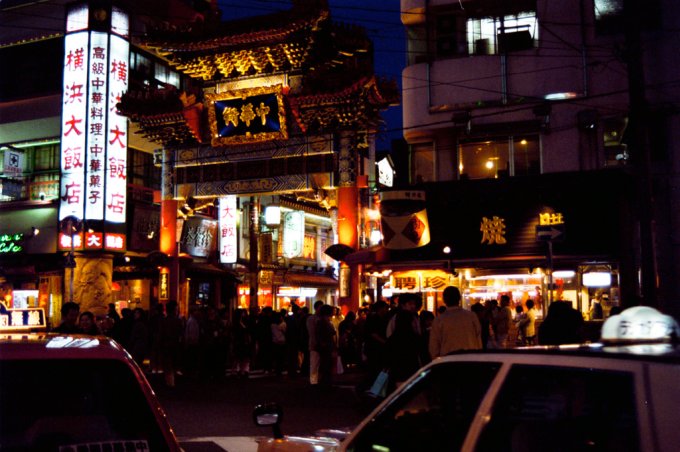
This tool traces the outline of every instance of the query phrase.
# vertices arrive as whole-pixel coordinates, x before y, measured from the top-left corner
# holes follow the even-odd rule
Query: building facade
[[[607,307],[648,304],[677,315],[678,214],[677,106],[679,91],[673,81],[679,67],[673,51],[678,44],[676,4],[664,1],[645,3],[595,0],[560,2],[536,0],[505,2],[490,0],[402,0],[401,9],[408,42],[408,63],[402,75],[404,134],[410,150],[410,189],[422,189],[426,194],[432,241],[416,254],[449,270],[439,278],[464,288],[468,303],[510,292],[516,302],[566,298],[586,314],[592,298],[607,298]],[[388,261],[400,260],[410,273],[393,275],[397,266],[375,262],[372,279],[393,286],[426,288],[434,305],[439,302],[436,289],[425,284],[426,276],[412,273],[419,268],[415,252],[390,251]]]

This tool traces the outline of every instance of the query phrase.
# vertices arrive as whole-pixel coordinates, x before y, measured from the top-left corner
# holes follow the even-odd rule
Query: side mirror
[[[275,403],[259,404],[254,408],[253,415],[254,423],[258,426],[272,426],[274,438],[279,439],[283,438],[283,434],[281,432],[280,425],[283,419],[283,412],[281,407]]]

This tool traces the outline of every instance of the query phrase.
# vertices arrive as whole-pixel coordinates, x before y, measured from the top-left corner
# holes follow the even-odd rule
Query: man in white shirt
[[[443,356],[453,351],[482,349],[481,326],[476,314],[460,307],[461,294],[458,288],[450,286],[443,291],[443,298],[446,305],[446,310],[434,319],[431,329],[429,343],[429,350],[432,358]]]

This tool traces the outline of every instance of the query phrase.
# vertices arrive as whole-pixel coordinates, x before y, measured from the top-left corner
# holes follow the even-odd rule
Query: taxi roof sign
[[[664,314],[653,308],[645,306],[636,306],[627,309],[617,315],[609,317],[603,324],[601,334],[601,340],[604,342],[644,342],[677,340],[680,336],[680,327],[674,318]]]
[[[46,316],[43,308],[10,309],[6,307],[4,303],[0,303],[0,332],[6,332],[28,330],[38,330],[47,328]]]

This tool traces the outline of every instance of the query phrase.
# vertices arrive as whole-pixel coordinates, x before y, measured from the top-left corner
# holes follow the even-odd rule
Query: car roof
[[[0,360],[15,359],[111,359],[130,362],[131,358],[127,352],[115,341],[105,336],[95,336],[75,334],[41,333],[2,333],[0,337]]]
[[[460,361],[466,357],[470,358],[474,355],[488,357],[493,354],[495,358],[511,360],[521,357],[534,357],[538,359],[547,356],[559,356],[591,359],[595,358],[600,359],[604,358],[613,359],[655,362],[680,365],[680,342],[638,342],[611,344],[598,342],[596,343],[560,345],[554,346],[542,346],[520,347],[509,349],[495,349],[483,351],[463,351],[453,352],[443,357],[443,361]]]

